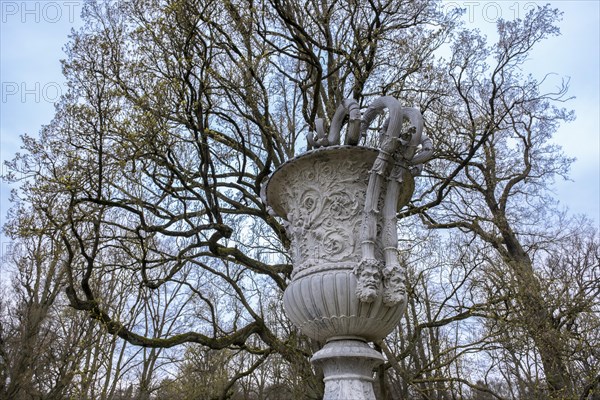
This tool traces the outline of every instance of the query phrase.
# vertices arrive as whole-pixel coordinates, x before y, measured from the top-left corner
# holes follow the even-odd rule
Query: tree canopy
[[[489,44],[480,33],[462,26],[460,9],[449,12],[433,1],[276,1],[122,0],[115,2],[87,1],[82,15],[85,25],[70,36],[63,67],[69,90],[57,104],[55,118],[35,137],[23,136],[23,151],[9,163],[9,179],[19,183],[5,231],[18,245],[14,254],[16,303],[2,299],[1,363],[0,390],[9,398],[64,398],[75,394],[81,398],[217,398],[318,398],[323,394],[320,372],[311,368],[308,357],[320,346],[301,335],[282,313],[281,296],[290,278],[289,240],[281,221],[270,215],[260,198],[261,186],[276,167],[306,150],[305,134],[315,130],[317,117],[329,122],[341,100],[353,97],[363,108],[379,95],[390,95],[421,111],[437,152],[418,181],[414,199],[398,213],[402,239],[398,255],[409,271],[410,304],[400,327],[385,340],[375,344],[389,360],[376,372],[380,398],[470,399],[595,398],[600,395],[600,278],[598,235],[585,220],[558,213],[549,190],[554,179],[567,176],[570,161],[550,139],[560,124],[574,119],[565,108],[567,80],[553,93],[544,92],[540,81],[520,70],[530,51],[538,42],[559,34],[560,11],[545,6],[530,10],[523,19],[498,20],[498,43]],[[36,357],[33,350],[50,340],[57,347]]]

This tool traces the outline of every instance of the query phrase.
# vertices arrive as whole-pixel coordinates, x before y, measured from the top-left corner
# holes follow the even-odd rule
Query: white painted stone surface
[[[268,184],[266,192],[268,203],[276,214],[287,219],[286,228],[292,242],[290,250],[294,267],[293,278],[284,294],[284,307],[289,318],[308,336],[321,341],[337,336],[359,336],[369,341],[383,338],[395,328],[405,307],[405,300],[386,306],[383,301],[384,297],[383,272],[376,271],[374,296],[369,302],[361,301],[357,293],[367,280],[365,276],[359,281],[356,273],[361,257],[360,231],[369,171],[377,155],[374,149],[354,146],[338,146],[318,149],[296,158],[274,173]],[[381,240],[374,242],[374,252],[381,261],[385,257]]]
[[[382,355],[370,347],[365,342],[355,339],[330,341],[312,357],[312,363],[322,367],[325,375],[325,387],[324,400],[368,400],[375,399],[372,383],[373,379],[373,369],[385,361]]]

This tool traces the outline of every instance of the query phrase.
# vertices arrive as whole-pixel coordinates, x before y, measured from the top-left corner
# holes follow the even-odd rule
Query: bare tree
[[[548,36],[558,34],[558,29],[554,23],[559,17],[558,11],[545,7],[529,12],[524,20],[502,21],[498,24],[499,42],[491,49],[477,33],[465,31],[459,34],[449,65],[450,70],[444,84],[452,88],[452,96],[441,96],[428,104],[430,131],[445,133],[438,139],[445,145],[439,156],[441,170],[430,170],[439,182],[423,194],[430,201],[413,209],[428,226],[443,229],[458,229],[472,233],[482,245],[490,246],[499,258],[490,262],[501,264],[517,315],[541,360],[546,388],[551,397],[572,396],[574,387],[565,362],[566,350],[564,341],[543,293],[543,283],[535,271],[533,251],[549,233],[544,223],[549,221],[552,210],[546,190],[555,177],[565,176],[570,162],[549,140],[559,124],[572,119],[572,115],[552,103],[564,100],[567,87],[565,83],[554,93],[542,93],[540,83],[531,77],[522,77],[517,69],[535,43]],[[448,116],[447,108],[458,106],[459,113]],[[490,67],[487,63],[490,57],[495,61]]]
[[[293,268],[285,251],[290,242],[280,221],[270,215],[260,199],[260,187],[275,168],[305,149],[302,137],[316,127],[316,118],[329,118],[343,98],[353,98],[363,105],[377,95],[388,94],[420,107],[438,150],[412,203],[398,217],[420,216],[426,227],[461,232],[452,240],[438,239],[452,247],[446,253],[407,247],[403,259],[411,271],[412,298],[402,329],[379,344],[390,360],[379,372],[381,396],[410,395],[439,399],[471,395],[517,397],[526,392],[505,395],[492,373],[478,377],[465,367],[472,352],[487,353],[499,370],[516,362],[507,360],[510,350],[494,324],[504,303],[526,337],[531,356],[542,367],[525,380],[545,382],[541,392],[554,397],[573,396],[577,382],[570,376],[569,345],[561,330],[574,325],[571,315],[588,316],[576,323],[595,327],[596,304],[583,314],[562,306],[549,307],[547,290],[560,265],[570,265],[557,246],[547,264],[539,264],[534,253],[548,233],[545,190],[554,176],[565,175],[570,161],[548,142],[557,125],[573,117],[554,105],[565,99],[566,85],[556,93],[540,93],[540,83],[517,72],[534,44],[557,33],[558,12],[545,6],[531,11],[524,20],[499,22],[500,41],[492,48],[477,33],[459,28],[459,14],[443,14],[435,1],[275,1],[132,0],[115,2],[87,1],[83,15],[85,25],[71,36],[64,67],[70,90],[57,106],[56,116],[37,138],[24,137],[24,153],[9,164],[15,175],[25,177],[18,194],[27,207],[16,221],[21,228],[29,226],[27,215],[42,215],[49,224],[34,234],[53,238],[69,305],[94,321],[110,343],[110,358],[96,350],[86,352],[85,371],[106,370],[106,378],[82,374],[86,397],[171,395],[184,387],[217,399],[246,393],[247,397],[289,393],[296,398],[320,398],[323,390],[319,374],[307,361],[316,347],[271,308],[286,286]],[[174,352],[186,345],[189,353],[170,378],[153,373],[162,360],[179,360]],[[578,370],[585,371],[587,393],[593,393],[596,367],[580,360]],[[192,388],[181,377],[190,370],[213,387]],[[201,365],[213,358],[227,363],[227,369],[206,374]],[[433,264],[415,257],[418,249],[448,262]],[[435,58],[435,51],[451,42],[452,56],[447,60]],[[136,387],[118,387],[117,378],[136,376]],[[471,324],[486,328],[484,333],[463,337]],[[502,295],[491,292],[498,276],[504,278]],[[280,374],[277,380],[256,380],[267,371]],[[590,352],[597,340],[588,332],[585,352]],[[424,244],[428,237],[421,232],[410,238]],[[545,265],[551,273],[538,275],[537,266]],[[88,340],[98,340],[98,330],[88,333]],[[585,285],[583,300],[595,290]]]

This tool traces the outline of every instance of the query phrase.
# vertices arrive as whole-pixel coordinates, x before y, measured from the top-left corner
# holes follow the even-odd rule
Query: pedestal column
[[[323,368],[325,388],[323,400],[371,400],[376,398],[373,389],[373,370],[385,361],[382,355],[373,349],[363,340],[357,339],[336,339],[328,341],[326,345],[312,357],[311,362],[315,365]]]

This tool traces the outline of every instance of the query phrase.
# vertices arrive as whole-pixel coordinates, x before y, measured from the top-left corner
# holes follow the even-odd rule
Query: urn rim
[[[359,154],[361,153],[370,155],[374,161],[378,153],[377,149],[365,146],[343,145],[337,145],[335,146],[323,147],[311,150],[294,157],[279,165],[271,175],[263,186],[261,196],[265,204],[269,205],[277,216],[285,218],[285,212],[275,202],[269,201],[275,198],[277,194],[272,192],[272,188],[290,166],[306,160],[304,159],[315,157],[317,158],[322,157],[333,156],[337,153],[342,154],[346,152]]]

